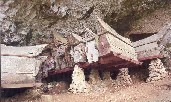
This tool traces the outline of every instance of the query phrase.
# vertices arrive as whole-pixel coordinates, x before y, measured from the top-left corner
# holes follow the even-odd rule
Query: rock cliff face
[[[53,32],[58,33],[65,37],[73,33],[80,35],[86,33],[85,27],[90,28],[94,33],[98,32],[96,31],[97,23],[96,16],[99,16],[119,33],[123,35],[130,30],[132,23],[141,18],[158,9],[168,6],[171,0],[132,0],[131,2],[128,0],[71,0],[26,0],[1,0],[0,3],[1,7],[0,8],[0,20],[1,30],[0,28],[1,34],[1,42],[6,44],[18,46],[17,45],[23,46],[24,45],[32,45],[44,43],[51,43],[53,40]]]

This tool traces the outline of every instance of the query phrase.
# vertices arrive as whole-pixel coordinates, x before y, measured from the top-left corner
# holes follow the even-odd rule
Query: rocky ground
[[[169,77],[159,81],[151,83],[147,83],[140,81],[134,81],[133,80],[134,84],[127,86],[114,87],[110,82],[104,81],[98,83],[92,88],[95,89],[87,93],[80,93],[74,94],[70,92],[69,92],[65,89],[69,87],[62,82],[56,84],[56,87],[55,87],[48,92],[49,93],[38,95],[41,97],[31,97],[31,95],[27,93],[28,94],[23,94],[19,95],[9,98],[4,98],[2,102],[47,102],[171,102],[171,74],[169,74]],[[111,84],[106,84],[109,83]]]

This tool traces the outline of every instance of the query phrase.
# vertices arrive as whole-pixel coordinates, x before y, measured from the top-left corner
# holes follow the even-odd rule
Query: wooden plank
[[[99,56],[103,56],[109,53],[110,53],[110,46],[108,42],[107,41],[106,35],[101,35],[99,39],[98,49],[99,51]]]
[[[122,55],[132,59],[137,60],[137,54],[135,53],[135,49],[129,45],[125,43],[120,40],[109,34],[106,34],[101,36],[100,35],[98,47],[99,49],[100,56],[103,56],[111,52],[112,51],[114,53],[118,53],[122,54]]]
[[[159,56],[160,54],[160,50],[156,49],[158,48],[153,48],[153,49],[142,51],[137,53],[138,57],[138,60],[142,60],[142,59],[146,60],[144,59],[150,58],[154,56]]]
[[[158,33],[144,39],[134,42],[133,43],[134,47],[141,46],[149,43],[161,41],[160,40],[167,42],[168,42],[168,41],[170,37],[168,36],[170,36],[171,28],[171,23],[170,23],[166,25],[158,32]]]
[[[115,62],[123,62],[123,64],[126,62],[136,64],[138,65],[141,64],[139,61],[132,59],[128,57],[124,56],[120,54],[111,52],[112,53],[106,54],[108,55],[102,56],[100,58],[100,64],[108,64],[113,63],[114,66],[115,64]]]
[[[147,44],[159,41],[159,40],[162,36],[157,35],[159,34],[155,34],[151,36],[141,40],[134,42],[133,43],[134,48]]]
[[[1,44],[1,55],[11,55],[15,56],[13,55],[20,56],[28,56],[29,57],[38,56],[47,45],[47,44],[38,45],[34,46],[27,46],[19,47],[7,46],[3,44]]]
[[[73,70],[73,68],[64,68],[62,69],[57,69],[51,70],[47,73],[49,73],[49,75],[53,75],[63,73],[68,72]]]
[[[135,50],[137,53],[141,51],[153,49],[158,47],[158,46],[157,42],[151,42],[153,43],[148,43],[144,45],[136,47]]]
[[[4,63],[1,63],[1,83],[4,84],[4,83],[7,84],[11,84],[18,83],[18,84],[30,82],[34,82],[35,80],[35,76],[37,75],[41,64],[47,57],[44,57],[40,59],[36,58],[16,57],[18,56],[1,56],[1,61]],[[25,74],[28,73],[30,74]],[[22,73],[24,74],[21,74]]]

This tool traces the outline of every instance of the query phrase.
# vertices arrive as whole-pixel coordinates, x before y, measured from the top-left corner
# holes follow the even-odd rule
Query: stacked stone
[[[92,69],[89,77],[89,83],[93,85],[94,85],[101,81],[98,70],[96,69]]]
[[[103,80],[112,80],[110,75],[110,71],[104,71],[103,74]]]
[[[132,84],[132,80],[129,74],[128,73],[128,68],[121,68],[120,70],[119,68],[119,73],[116,80],[116,85],[131,85]]]
[[[84,71],[77,65],[75,65],[74,70],[72,76],[72,83],[70,85],[69,91],[73,92],[74,93],[78,93],[81,92],[79,93],[86,92],[87,92],[87,84],[85,80],[85,78]]]
[[[167,76],[167,73],[165,69],[166,69],[160,59],[155,59],[154,61],[153,59],[149,65],[149,69],[148,67],[149,71],[149,76],[146,81],[146,82],[150,82],[159,80]]]

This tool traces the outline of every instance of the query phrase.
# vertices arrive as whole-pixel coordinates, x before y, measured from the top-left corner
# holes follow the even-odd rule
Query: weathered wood
[[[16,56],[1,56],[1,60],[3,63],[1,65],[1,83],[4,84],[19,84],[23,83],[21,84],[31,83],[35,82],[35,78],[38,73],[39,69],[39,68],[41,64],[46,58],[47,57],[42,57],[41,59],[35,58],[18,57]]]
[[[160,56],[160,52],[157,48],[153,48],[153,49],[146,50],[138,52],[137,51],[138,59],[139,60],[145,60],[150,59],[155,57],[159,57]]]
[[[145,51],[143,50],[148,50],[156,48],[158,48],[158,46],[157,42],[151,42],[153,43],[148,43],[144,45],[136,47],[135,50],[136,52]]]
[[[98,49],[99,47],[99,52],[100,56],[103,56],[111,52],[111,51],[115,53],[120,53],[122,55],[132,59],[137,60],[137,56],[135,52],[134,48],[119,40],[113,36],[112,36],[109,34],[104,34],[106,35],[102,35],[99,39],[99,45]]]
[[[164,55],[163,51],[167,44],[170,42],[171,38],[171,23],[167,25],[162,28],[158,33],[144,39],[134,42],[133,44],[138,56],[138,59],[141,60],[145,60],[155,58],[159,58],[164,57]]]
[[[160,42],[159,46],[167,46],[167,44],[171,42],[171,26],[167,31],[167,32],[163,37]]]
[[[72,36],[78,40],[80,42],[85,42],[83,38],[80,36],[76,34],[72,33]]]
[[[120,35],[106,23],[102,20],[99,17],[98,20],[100,24],[99,26],[101,26],[100,28],[104,30],[100,30],[104,32],[102,33],[104,34],[101,34],[102,32],[97,32],[100,33],[101,35],[97,34],[99,35],[99,41],[98,45],[99,55],[102,56],[103,56],[111,52],[116,53],[131,59],[133,60],[137,60],[137,54],[135,53],[135,49],[134,49],[132,44],[130,40],[127,38],[123,37]]]
[[[126,43],[127,44],[131,44],[131,41],[127,38],[123,37],[120,35],[106,23],[101,19],[98,17],[97,16],[97,20],[98,20],[100,24],[99,25],[100,27],[98,28],[103,29],[102,31],[104,32],[98,32],[98,34],[107,33],[108,32],[113,35],[113,36]],[[107,32],[106,33],[106,31],[107,31]]]
[[[38,56],[47,45],[47,44],[32,46],[27,46],[19,47],[7,46],[3,44],[1,44],[1,55],[11,55],[15,56],[13,55],[20,56],[28,56],[29,57]]]
[[[121,68],[125,67],[132,66],[140,65],[141,63],[139,61],[131,59],[127,57],[120,55],[116,53],[110,53],[104,56],[100,57],[99,63],[101,64],[100,66],[102,69],[104,65],[105,70],[107,68]]]
[[[157,35],[159,34],[155,34],[151,36],[141,40],[134,42],[133,43],[134,48],[145,45],[146,44],[147,44],[159,41],[159,40],[162,36]]]

